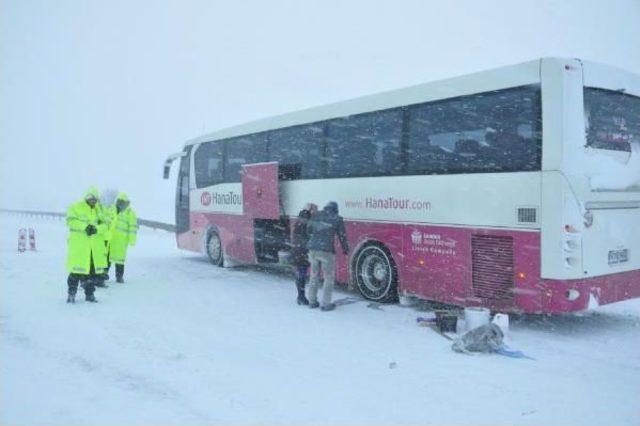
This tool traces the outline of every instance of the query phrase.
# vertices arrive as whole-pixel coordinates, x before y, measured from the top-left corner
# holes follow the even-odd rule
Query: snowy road
[[[294,304],[294,285],[289,277],[248,268],[216,269],[200,257],[176,250],[172,235],[159,231],[141,230],[139,245],[132,250],[125,277],[128,283],[97,290],[98,304],[65,304],[66,276],[64,269],[66,231],[62,221],[1,215],[1,242],[1,318],[0,424],[202,424],[216,422],[410,422],[424,424],[548,424],[640,425],[640,299],[607,306],[582,315],[519,318],[512,326],[510,345],[536,359],[532,361],[495,356],[469,356],[452,353],[449,342],[430,330],[416,326],[417,311],[395,305],[371,310],[365,302],[346,305],[333,312],[312,311]],[[17,228],[32,225],[38,233],[39,252],[16,253]]]

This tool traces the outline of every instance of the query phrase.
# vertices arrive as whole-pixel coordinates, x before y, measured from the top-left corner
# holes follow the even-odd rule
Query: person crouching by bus
[[[308,277],[308,271],[310,264],[308,260],[308,251],[307,247],[308,239],[308,232],[307,228],[310,217],[317,212],[317,205],[309,203],[299,212],[297,221],[294,227],[292,238],[292,261],[296,282],[297,294],[297,301],[298,305],[309,305],[309,302],[305,295],[305,288]]]
[[[334,239],[336,235],[346,256],[349,250],[343,219],[339,214],[337,202],[329,202],[321,211],[312,216],[308,224],[309,240],[307,247],[309,251],[309,260],[311,267],[311,278],[308,291],[309,307],[314,308],[320,306],[322,311],[329,311],[335,309],[335,304],[331,302],[333,288],[335,284],[335,260]],[[317,300],[317,295],[320,283],[320,270],[322,270],[324,281],[321,305]]]
[[[107,274],[112,262],[115,263],[116,277],[116,282],[120,283],[124,283],[123,275],[128,246],[134,246],[137,239],[137,230],[138,228],[136,215],[130,206],[130,202],[128,197],[124,192],[120,192],[116,198],[115,205],[110,208],[111,227],[109,231],[108,246],[108,257]]]
[[[79,282],[82,282],[85,294],[85,300],[89,302],[97,302],[94,293],[95,289],[94,284],[98,276],[102,274],[106,264],[106,250],[104,244],[104,234],[108,231],[100,210],[96,208],[99,197],[98,189],[92,186],[86,193],[84,199],[72,204],[67,211],[66,220],[67,227],[69,228],[67,266],[69,274],[67,281],[68,287],[68,294],[67,303],[75,303],[75,298]]]

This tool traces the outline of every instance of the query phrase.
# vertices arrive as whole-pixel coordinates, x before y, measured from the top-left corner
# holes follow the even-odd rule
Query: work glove
[[[91,224],[89,224],[85,229],[86,234],[89,236],[91,236],[97,233],[97,230],[95,226]]]

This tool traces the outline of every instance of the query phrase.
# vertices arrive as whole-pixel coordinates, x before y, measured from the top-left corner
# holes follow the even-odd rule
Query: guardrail
[[[174,233],[176,230],[175,225],[161,222],[143,219],[138,219],[138,221],[139,225],[147,227],[154,229],[159,229]]]
[[[65,213],[48,211],[26,210],[8,209],[0,208],[0,212],[7,213],[20,214],[24,215],[33,216],[52,217],[62,219],[66,216]],[[138,219],[138,224],[152,229],[159,229],[164,230],[170,232],[175,232],[175,225],[151,220],[142,219]]]

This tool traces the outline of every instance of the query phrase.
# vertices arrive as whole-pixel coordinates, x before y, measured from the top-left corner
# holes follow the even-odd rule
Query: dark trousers
[[[81,282],[85,293],[85,297],[89,297],[93,296],[95,290],[95,286],[94,282],[97,278],[94,266],[93,257],[91,256],[90,264],[90,268],[89,275],[82,274],[70,273],[67,280],[68,288],[68,294],[74,296],[76,295],[79,282]]]
[[[116,279],[121,278],[123,278],[124,272],[124,264],[118,264],[116,263],[115,265]],[[106,271],[107,275],[108,274],[110,269],[111,264],[109,261]]]
[[[309,275],[308,266],[295,266],[295,273],[296,285],[299,295],[304,295],[306,282],[307,282]]]
[[[116,262],[115,267],[116,275],[116,279],[120,278],[121,279],[123,278],[124,272],[124,264],[117,264]],[[110,255],[110,250],[107,254],[107,265],[106,274],[108,274],[111,266]]]

